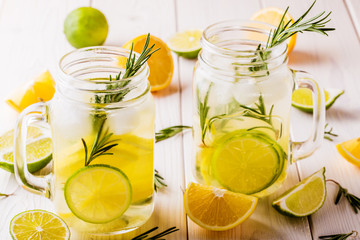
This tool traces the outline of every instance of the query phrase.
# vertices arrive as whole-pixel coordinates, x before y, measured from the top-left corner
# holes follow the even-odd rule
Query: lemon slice
[[[310,215],[314,213],[321,208],[325,201],[326,197],[326,189],[325,170],[324,166],[322,169],[316,172],[299,183],[287,191],[275,200],[273,201],[272,205],[276,210],[285,215],[296,217],[302,217]]]
[[[268,7],[270,8],[265,8],[258,11],[251,17],[251,20],[259,21],[267,23],[277,27],[280,22],[283,15],[285,11],[283,9],[272,7]],[[287,40],[288,46],[288,54],[292,51],[295,46],[296,42],[296,34],[295,34]],[[289,13],[288,12],[285,16],[284,20],[285,24],[289,21],[294,22],[293,18],[291,17]],[[258,39],[265,42],[266,42],[267,39]],[[263,27],[265,26],[260,26]]]
[[[338,151],[346,160],[355,165],[359,167],[360,167],[360,138],[355,138],[336,145],[336,147]]]
[[[34,79],[32,79],[20,88],[16,89],[9,97],[6,101],[7,105],[8,104],[17,111],[20,112],[28,106],[35,103],[42,101],[47,101],[51,100],[55,92],[55,83],[51,75],[47,70],[38,76]]]
[[[148,78],[151,86],[151,91],[158,91],[163,89],[167,87],[171,82],[173,74],[174,69],[174,65],[172,56],[169,48],[166,43],[159,38],[152,35],[151,34],[150,39],[149,46],[155,44],[154,49],[160,48],[160,50],[155,53],[146,61],[150,69],[150,74]],[[131,49],[131,46],[133,42],[133,51],[140,53],[142,51],[146,41],[147,35],[141,35],[128,42],[123,45],[123,48],[127,49]],[[123,59],[119,61],[119,65],[121,66],[124,60]]]
[[[285,156],[277,142],[273,140],[263,133],[256,131],[249,131],[239,130],[224,136],[224,138],[220,139],[221,144],[215,149],[212,161],[212,170],[217,181],[225,188],[231,191],[246,194],[253,194],[261,191],[265,189],[275,182],[280,175],[282,171],[285,159]]]
[[[220,231],[226,230],[234,227],[246,220],[253,212],[256,207],[258,199],[254,197],[228,191],[226,190],[190,182],[186,190],[184,196],[184,202],[186,213],[195,223],[204,228],[209,230]]]
[[[178,32],[173,35],[168,41],[170,49],[178,55],[187,58],[192,59],[197,57],[199,52],[201,49],[200,40],[202,36],[202,30],[185,30],[187,31]]]
[[[131,202],[132,196],[132,190],[130,182],[125,174],[120,169],[104,164],[97,164],[84,167],[72,175],[65,184],[64,193],[67,204],[72,213],[85,222],[94,223],[107,223],[120,217],[128,208]]]
[[[10,234],[14,240],[44,239],[61,240],[66,240],[70,239],[70,231],[68,227],[64,221],[58,216],[54,214],[47,211],[41,210],[32,210],[28,211],[25,211],[18,214],[11,220],[10,225]]]
[[[52,157],[52,142],[50,138],[45,135],[45,130],[31,125],[28,129],[26,150],[27,152],[27,167],[30,172],[35,172],[41,169],[47,165],[51,161]],[[13,154],[14,130],[10,130],[2,135],[0,138],[0,168],[2,168],[9,172],[14,173],[14,156]]]
[[[310,90],[306,88],[299,88],[294,91],[292,95],[292,106],[293,106],[305,112],[313,112],[313,105],[312,94],[311,90]],[[344,92],[344,90],[330,88],[328,89],[324,89],[326,110],[327,109],[328,109],[333,105],[337,98],[339,98]]]

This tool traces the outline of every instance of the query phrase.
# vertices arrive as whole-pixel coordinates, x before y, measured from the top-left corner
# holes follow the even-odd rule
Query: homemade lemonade
[[[287,45],[285,41],[276,45],[268,45],[274,32],[268,31],[274,27],[264,23],[244,20],[230,20],[212,24],[204,30],[201,40],[202,49],[195,67],[193,77],[193,119],[194,137],[193,158],[194,174],[198,181],[235,192],[262,197],[274,192],[286,178],[287,166],[293,159],[300,159],[310,155],[321,143],[323,134],[325,114],[322,90],[309,74],[301,71],[295,71],[288,68]],[[302,142],[290,141],[290,113],[292,92],[298,88],[303,88],[311,90],[314,101],[313,127],[310,137]]]
[[[106,116],[88,115],[81,115],[81,106],[67,109],[63,100],[60,108],[54,100],[51,114],[55,116],[66,116],[71,115],[81,119],[82,125],[78,126],[75,121],[53,118],[51,123],[54,145],[54,160],[53,173],[55,177],[54,181],[53,198],[57,213],[67,222],[70,227],[82,232],[112,232],[137,227],[143,224],[151,215],[153,208],[153,156],[154,134],[154,118],[153,113],[154,109],[151,96],[147,96],[142,104],[131,109],[125,109],[107,112]],[[98,177],[96,173],[84,171],[82,178],[74,179],[75,174],[85,168],[85,151],[82,138],[90,150],[98,132],[95,121],[97,117],[106,117],[102,130],[112,134],[108,141],[116,145],[107,152],[113,155],[101,155],[86,166],[109,166],[120,170],[125,177],[125,182],[128,181],[131,190],[124,192],[129,195],[130,201],[123,203],[118,202],[124,197],[116,198],[113,193],[119,191],[119,185],[115,183],[116,179],[109,176],[112,172],[106,168]],[[65,188],[66,183],[73,177],[72,187]],[[87,191],[92,191],[91,198],[81,195]]]
[[[199,68],[194,75],[194,94],[197,99],[197,105],[194,112],[194,136],[196,156],[195,161],[195,175],[200,182],[219,187],[223,187],[231,191],[260,196],[269,194],[278,187],[285,178],[289,146],[289,120],[292,83],[291,76],[288,71],[281,71],[271,76],[271,83],[268,76],[255,78],[235,79],[229,82],[216,80],[216,75],[213,76]],[[272,89],[273,84],[277,86],[276,90]]]

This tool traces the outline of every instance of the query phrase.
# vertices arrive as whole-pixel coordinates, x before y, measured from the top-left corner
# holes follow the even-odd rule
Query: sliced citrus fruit
[[[310,215],[314,213],[322,207],[326,198],[326,189],[325,170],[324,166],[322,169],[316,172],[310,176],[306,178],[273,201],[272,205],[276,210],[285,215],[296,217],[302,217]]]
[[[72,213],[85,222],[96,223],[106,223],[120,217],[128,208],[131,202],[132,196],[132,188],[129,180],[125,174],[120,169],[104,164],[97,164],[84,167],[77,171],[69,178],[65,184],[64,191],[65,199],[68,206]]]
[[[178,32],[171,36],[168,42],[169,44],[170,49],[178,55],[187,58],[192,59],[197,57],[199,52],[201,49],[200,41],[202,34],[202,30],[185,30],[187,31]]]
[[[270,7],[259,10],[251,17],[251,20],[259,21],[267,23],[272,25],[276,27],[278,26],[285,11],[282,9],[273,7]],[[295,46],[296,42],[296,34],[294,34],[288,41],[287,39],[288,47],[288,54],[292,51]],[[291,17],[289,13],[287,13],[284,18],[285,25],[288,21],[294,22],[293,18]]]
[[[219,231],[227,230],[236,226],[244,221],[252,214],[256,207],[258,199],[254,197],[228,191],[227,190],[190,182],[185,192],[184,197],[185,210],[188,216],[197,224],[205,229]]]
[[[47,165],[51,161],[52,157],[52,142],[50,138],[45,134],[45,130],[31,125],[28,129],[26,150],[27,152],[27,167],[30,172],[35,172],[41,169]],[[14,130],[11,130],[0,136],[0,167],[10,172],[14,173],[14,159],[13,150],[14,134]]]
[[[40,210],[36,209],[22,212],[18,214],[11,220],[10,225],[10,233],[13,239],[17,240],[42,239],[62,240],[66,240],[70,239],[70,232],[69,228],[63,220],[58,216],[50,212],[44,210]]]
[[[299,88],[294,91],[292,95],[292,106],[293,106],[305,112],[312,112],[313,110],[313,103],[312,94],[311,90],[310,90],[306,88]],[[344,90],[330,88],[328,89],[324,89],[326,110],[327,109],[328,109],[333,105],[337,98],[339,98],[344,92]]]
[[[15,90],[6,101],[6,102],[17,111],[20,112],[28,106],[34,103],[42,101],[46,101],[51,100],[55,92],[55,83],[51,75],[47,70],[35,78],[26,83],[25,85],[20,88]]]
[[[156,91],[161,90],[167,87],[171,82],[173,74],[174,69],[174,65],[172,56],[169,48],[164,41],[154,36],[150,36],[150,41],[149,46],[155,44],[155,49],[160,47],[160,50],[155,53],[148,59],[147,63],[150,69],[149,81],[151,86],[151,91]],[[141,35],[128,42],[123,45],[123,48],[127,49],[131,49],[131,46],[133,42],[133,48],[135,52],[141,53],[146,41],[147,35]]]
[[[359,167],[360,167],[360,138],[355,138],[336,145],[336,147],[338,151],[346,160],[355,165]]]
[[[246,194],[255,194],[265,189],[275,182],[280,175],[284,166],[285,156],[280,146],[272,139],[259,131],[251,131],[239,130],[226,135],[219,140],[219,144],[216,148],[212,160],[212,172],[219,183],[225,188],[231,191]]]

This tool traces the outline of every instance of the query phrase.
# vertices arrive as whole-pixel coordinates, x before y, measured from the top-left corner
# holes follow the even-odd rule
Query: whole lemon
[[[96,9],[91,7],[81,7],[74,10],[68,14],[65,20],[64,25],[64,32],[68,41],[73,47],[78,48],[101,45],[105,42],[108,32],[108,24],[106,19],[103,13]]]

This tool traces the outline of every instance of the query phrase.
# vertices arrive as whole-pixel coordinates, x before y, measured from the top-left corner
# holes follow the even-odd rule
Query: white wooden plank
[[[327,178],[336,179],[353,193],[359,196],[360,190],[357,184],[360,180],[360,169],[350,164],[338,154],[335,145],[346,140],[359,137],[360,131],[360,103],[360,98],[359,94],[360,86],[356,69],[359,67],[357,59],[360,53],[360,46],[354,28],[343,1],[318,1],[309,15],[312,16],[323,11],[332,11],[332,20],[328,25],[336,28],[336,31],[329,33],[329,38],[318,34],[310,33],[299,34],[295,49],[290,55],[290,67],[307,71],[313,74],[318,82],[324,87],[345,89],[345,94],[339,98],[332,108],[327,111],[327,121],[339,136],[333,142],[325,141],[320,149],[312,157],[299,161],[301,178],[305,177],[325,166]],[[337,207],[333,203],[337,188],[328,182],[328,197],[323,207],[311,217],[313,239],[317,239],[321,235],[350,232],[357,229],[360,224],[360,216],[353,213],[348,203],[344,201]],[[300,16],[311,4],[313,0],[301,1],[274,1],[264,1],[265,6],[277,6],[283,8],[290,6],[290,13],[295,18]],[[301,122],[309,120],[309,115],[302,113],[297,113],[297,128],[301,129]]]
[[[360,1],[356,0],[346,0],[344,1],[347,7],[347,9],[352,19],[352,22],[357,33],[360,42]]]
[[[137,36],[149,33],[162,39],[165,40],[170,36],[168,34],[175,31],[176,22],[174,14],[175,10],[175,6],[173,1],[160,0],[154,1],[138,0],[134,1],[116,0],[93,0],[92,6],[102,11],[107,17],[109,24],[109,33],[108,38],[105,44],[110,45],[120,46]],[[186,239],[186,220],[183,208],[182,188],[184,190],[184,179],[182,145],[182,137],[180,136],[169,140],[155,144],[155,153],[154,166],[165,179],[168,187],[162,190],[157,194],[155,208],[154,212],[150,220],[142,227],[134,232],[120,237],[123,239],[128,239],[135,235],[156,226],[163,230],[167,228],[175,226],[181,230],[165,238],[167,239]],[[153,94],[156,105],[156,129],[159,130],[171,126],[181,124],[180,106],[179,83],[177,68],[177,62],[175,58],[175,70],[172,82],[168,88]]]
[[[260,200],[258,205],[253,215],[246,221],[239,226],[231,230],[223,232],[213,232],[202,229],[196,225],[188,218],[189,239],[311,239],[309,226],[306,219],[290,219],[279,214],[271,207],[271,203],[275,196],[273,195]],[[249,19],[258,10],[263,6],[257,1],[191,1],[178,1],[178,30],[197,28],[203,28],[215,22],[232,19]],[[192,72],[195,61],[180,58],[180,76],[182,87],[182,107],[183,121],[185,125],[192,125]],[[192,174],[193,166],[191,165],[192,145],[192,136],[189,134],[184,137],[184,148],[185,164],[186,182],[194,181]],[[284,185],[280,191],[298,182],[298,177],[294,165],[289,168],[289,176]]]
[[[59,59],[59,57],[73,48],[67,42],[63,33],[63,23],[67,13],[76,7],[83,6],[88,4],[88,0],[64,1],[57,1],[35,0],[31,1],[17,0],[2,0],[0,3],[0,43],[3,48],[0,57],[0,65],[2,66],[0,76],[0,133],[13,128],[18,114],[4,103],[5,98],[15,89],[38,74],[44,69],[54,70]],[[0,238],[5,240],[11,238],[8,231],[10,220],[18,213],[24,210],[39,208],[42,209],[53,210],[51,205],[48,199],[33,194],[17,187],[17,184],[13,176],[1,169],[0,172],[0,192],[10,193],[16,190],[15,194],[5,199],[0,200]]]

